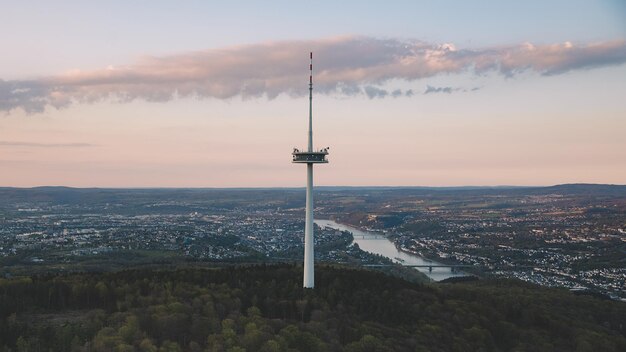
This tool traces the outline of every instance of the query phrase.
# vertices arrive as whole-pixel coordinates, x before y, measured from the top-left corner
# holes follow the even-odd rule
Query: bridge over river
[[[448,265],[444,264],[406,264],[398,263],[401,265],[406,267],[421,268],[427,268],[431,273],[433,270],[433,268],[450,268],[450,272],[456,272],[458,268],[465,268],[474,267],[474,265],[458,265],[452,264]],[[393,264],[364,264],[363,267],[384,267],[393,266]]]

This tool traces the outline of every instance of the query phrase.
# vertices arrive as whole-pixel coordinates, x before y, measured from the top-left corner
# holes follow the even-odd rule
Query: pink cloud
[[[356,36],[304,41],[283,41],[199,51],[161,57],[145,57],[133,64],[88,71],[77,70],[53,76],[27,81],[0,81],[0,110],[9,111],[20,108],[28,112],[42,112],[46,106],[61,108],[75,102],[86,103],[103,100],[126,102],[138,99],[149,101],[166,101],[180,97],[190,97],[226,99],[239,96],[245,98],[266,97],[271,99],[281,94],[300,96],[306,93],[308,69],[308,51],[315,52],[315,87],[317,92],[348,95],[365,94],[371,97],[398,96],[375,86],[393,79],[412,81],[445,73],[475,72],[480,73],[493,71],[508,76],[530,70],[542,75],[553,75],[575,70],[626,63],[626,41],[617,41],[578,45],[570,43],[547,45],[534,45],[527,43],[513,46],[476,49],[458,49],[452,44],[434,44],[411,40],[381,39]]]

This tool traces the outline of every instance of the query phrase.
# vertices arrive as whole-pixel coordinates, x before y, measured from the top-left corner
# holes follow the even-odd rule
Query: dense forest
[[[412,283],[376,272],[323,265],[316,272],[316,289],[308,290],[301,289],[301,267],[282,265],[236,266],[216,269],[182,268],[172,270],[136,269],[114,272],[32,276],[0,279],[0,351],[376,351],[626,351],[626,304],[585,295],[576,295],[564,289],[550,289],[510,280],[483,280],[453,283],[425,284]]]

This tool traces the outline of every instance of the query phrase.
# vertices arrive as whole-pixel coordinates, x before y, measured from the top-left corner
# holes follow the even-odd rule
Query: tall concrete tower
[[[307,151],[301,151],[294,148],[292,155],[293,157],[292,162],[306,164],[307,168],[306,205],[305,236],[304,265],[303,288],[314,288],[314,224],[313,211],[314,207],[313,194],[313,165],[319,163],[328,163],[326,157],[328,154],[328,147],[317,151],[313,151],[312,130],[312,92],[313,88],[312,79],[312,51],[310,57],[309,104],[308,137],[308,146]]]

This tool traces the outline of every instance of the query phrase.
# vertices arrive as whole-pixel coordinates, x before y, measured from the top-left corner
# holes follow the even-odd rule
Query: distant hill
[[[486,280],[458,283],[418,285],[370,271],[331,267],[319,267],[316,273],[316,289],[306,290],[301,289],[301,268],[287,265],[211,269],[183,268],[176,270],[132,270],[110,273],[95,273],[25,277],[0,280],[0,351],[260,351],[626,351],[626,304],[587,296],[577,296],[564,289],[542,288],[513,280]]]
[[[160,202],[169,204],[171,212],[182,211],[189,211],[188,207],[179,207],[183,203],[188,205],[199,202],[209,206],[228,208],[248,204],[262,204],[269,198],[274,198],[279,194],[283,202],[289,202],[296,198],[299,202],[304,199],[304,194],[300,190],[278,189],[253,189],[169,188],[78,188],[56,187],[16,188],[0,188],[0,208],[20,204],[39,204],[88,205],[100,207],[108,205],[120,205],[127,208],[140,207],[146,205],[153,205]]]
[[[197,198],[206,199],[207,196],[212,198],[225,197],[230,198],[245,197],[256,194],[261,199],[269,194],[289,194],[298,195],[303,192],[301,188],[77,188],[53,186],[25,188],[0,187],[0,205],[3,203],[23,201],[35,201],[61,203],[92,202],[113,202],[130,197],[137,200],[145,198],[179,199],[193,200]],[[594,184],[564,184],[544,187],[498,186],[432,187],[371,187],[321,186],[316,187],[316,192],[334,192],[361,193],[365,191],[382,192],[400,192],[406,194],[433,194],[449,193],[472,194],[557,194],[626,196],[626,185]]]
[[[540,190],[544,192],[569,194],[590,195],[603,195],[622,196],[626,196],[626,185],[595,184],[563,184],[548,187],[544,187]]]

